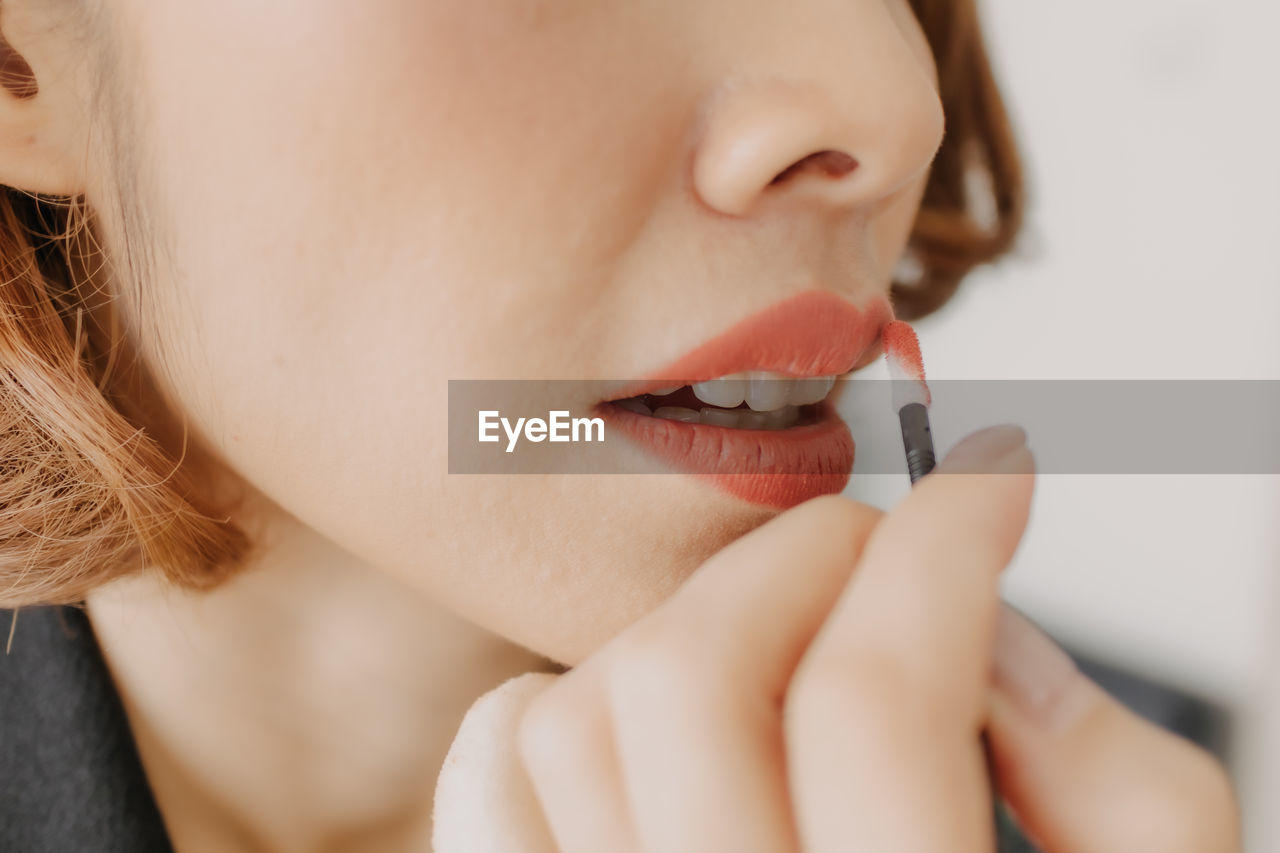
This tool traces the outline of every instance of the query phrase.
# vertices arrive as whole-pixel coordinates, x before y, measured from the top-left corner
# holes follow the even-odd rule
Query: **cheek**
[[[447,477],[447,379],[476,377],[541,378],[576,375],[608,346],[645,353],[657,323],[608,323],[688,298],[681,273],[717,259],[700,247],[646,254],[672,263],[674,274],[636,262],[630,290],[602,290],[670,186],[696,90],[679,43],[630,26],[625,39],[589,37],[590,4],[303,0],[135,1],[133,26],[148,49],[135,51],[147,119],[142,128],[153,218],[167,233],[163,263],[169,392],[216,455],[267,496],[353,553],[427,586],[474,620],[568,660],[593,636],[603,637],[656,602],[717,548],[767,517],[676,477],[534,479]],[[910,230],[924,181],[894,199],[870,233],[885,284]],[[599,613],[599,624],[561,636],[539,621],[553,604]],[[558,27],[557,8],[573,9],[574,24]]]
[[[142,76],[147,83],[149,168],[154,174],[157,217],[169,229],[182,305],[223,372],[298,388],[288,369],[307,368],[327,385],[368,368],[396,372],[414,394],[434,375],[562,375],[563,357],[547,351],[546,339],[563,339],[564,315],[590,301],[609,265],[641,228],[664,170],[674,161],[684,115],[661,104],[682,101],[654,67],[662,52],[639,34],[627,42],[583,36],[592,16],[575,6],[572,25],[558,26],[555,4],[477,4],[462,2],[287,0],[214,4],[177,0],[156,9],[139,7],[138,27],[146,31]],[[582,326],[572,340],[580,354],[596,350],[590,326]]]
[[[682,101],[652,61],[670,48],[633,40],[646,62],[629,62],[618,44],[556,27],[551,3],[537,21],[524,21],[517,10],[463,2],[244,0],[215,4],[176,0],[158,6],[137,2],[131,27],[143,35],[137,61],[151,212],[166,234],[163,359],[173,380],[166,389],[206,443],[231,469],[304,521],[374,563],[419,573],[449,548],[433,538],[436,523],[470,548],[456,557],[469,567],[511,542],[555,526],[554,502],[530,498],[527,519],[507,519],[504,542],[494,542],[492,505],[507,486],[485,481],[473,491],[447,480],[447,379],[470,377],[570,376],[601,343],[602,333],[585,323],[565,324],[585,303],[598,302],[600,280],[646,219],[689,117],[662,104]],[[562,505],[619,498],[620,490],[602,481],[563,496]],[[563,554],[575,566],[587,549],[631,548],[598,532]]]

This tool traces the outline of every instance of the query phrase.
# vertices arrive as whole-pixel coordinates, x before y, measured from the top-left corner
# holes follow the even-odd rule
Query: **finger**
[[[1139,718],[1078,672],[1070,658],[1024,617],[1007,607],[999,616],[995,648],[995,684],[991,707],[990,734],[1000,788],[1027,829],[1050,853],[1118,853],[1137,850],[1157,850],[1170,853],[1233,853],[1241,849],[1239,814],[1226,772],[1207,752]]]
[[[1009,427],[983,431],[961,443],[935,475],[924,478],[898,508],[889,513],[872,534],[855,577],[801,662],[788,698],[787,719],[793,799],[805,850],[948,851],[991,850],[993,835],[983,756],[978,737],[985,708],[991,632],[997,604],[997,579],[1016,548],[1028,516],[1034,465],[1020,429]]]
[[[614,731],[602,683],[581,667],[560,676],[556,684],[532,701],[520,722],[520,753],[560,853],[597,853],[602,850],[627,853],[638,849],[615,746]]]
[[[734,542],[702,566],[678,593],[626,633],[607,672],[621,759],[637,831],[645,850],[667,853],[721,851],[783,853],[797,848],[787,789],[780,709],[790,673],[851,573],[865,538],[880,516],[878,510],[833,496],[807,502]]]

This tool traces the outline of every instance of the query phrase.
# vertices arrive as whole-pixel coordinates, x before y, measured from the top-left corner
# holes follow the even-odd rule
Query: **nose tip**
[[[871,94],[823,85],[776,81],[735,88],[710,111],[696,150],[693,172],[696,193],[707,206],[723,214],[745,217],[768,199],[835,209],[852,209],[882,201],[926,172],[942,140],[943,124],[940,99],[933,86],[915,77]]]
[[[842,210],[870,207],[910,185],[926,173],[941,143],[945,124],[933,59],[914,19],[877,4],[855,4],[836,15],[823,3],[823,27],[816,28],[801,3],[794,14],[767,18],[767,23],[745,16],[751,31],[786,33],[789,26],[809,40],[807,51],[780,53],[762,48],[754,60],[742,60],[731,75],[718,82],[701,114],[693,157],[694,188],[705,205],[727,215],[744,216],[764,203],[791,207],[796,203]]]

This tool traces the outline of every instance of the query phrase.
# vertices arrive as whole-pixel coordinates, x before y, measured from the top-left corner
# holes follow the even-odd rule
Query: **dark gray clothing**
[[[14,611],[0,610],[0,850],[4,853],[171,853],[172,847],[142,768],[124,710],[84,610],[74,607],[23,608],[18,614],[10,652],[3,654],[3,642],[8,635]]]

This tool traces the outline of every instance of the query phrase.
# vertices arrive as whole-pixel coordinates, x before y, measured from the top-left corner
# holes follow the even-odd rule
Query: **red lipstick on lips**
[[[605,403],[600,410],[617,432],[676,469],[694,475],[749,503],[785,509],[822,494],[839,493],[847,484],[855,460],[852,434],[826,400],[809,408],[810,422],[781,430],[748,429],[666,420]],[[881,328],[893,318],[888,303],[880,298],[860,308],[830,291],[806,291],[758,312],[644,380],[624,389],[618,398],[639,396],[665,386],[687,385],[745,371],[767,371],[793,377],[844,375],[876,341]]]

